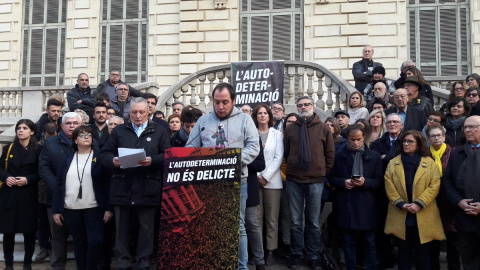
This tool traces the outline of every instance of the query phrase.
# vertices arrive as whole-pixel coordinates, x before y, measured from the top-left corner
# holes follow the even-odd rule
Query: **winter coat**
[[[363,59],[359,61],[354,63],[352,68],[352,72],[355,82],[355,88],[362,93],[363,96],[364,92],[364,90],[368,84],[372,82],[373,78],[373,76],[372,72],[374,68],[378,66],[382,66],[382,64],[377,62],[373,62],[373,64],[370,68],[367,66],[367,62]]]
[[[440,174],[437,166],[432,158],[428,157],[421,157],[420,164],[415,174],[412,192],[412,201],[423,206],[416,214],[417,225],[421,244],[429,242],[433,240],[443,240],[445,237],[438,207],[435,200],[440,190]],[[385,226],[385,234],[392,234],[401,239],[405,240],[407,210],[397,208],[397,204],[402,202],[409,203],[406,190],[404,169],[400,154],[389,162],[385,176],[385,189],[389,201],[387,218]]]
[[[92,90],[88,86],[84,93],[79,87],[77,83],[74,88],[67,92],[67,100],[70,111],[75,111],[76,109],[80,109],[86,112],[89,116],[92,121],[93,119],[93,115],[94,107],[97,101],[98,91]],[[81,99],[82,103],[76,103]]]
[[[166,130],[149,119],[148,123],[142,134],[138,138],[135,132],[130,121],[118,126],[113,130],[101,151],[101,162],[104,167],[113,169],[110,187],[110,201],[112,205],[139,205],[158,206],[161,199],[163,170],[164,162],[164,153],[166,149],[170,148],[170,136]],[[141,166],[123,169],[122,168],[113,166],[113,158],[118,156],[118,148],[129,148],[144,149],[147,157],[151,157],[152,161],[150,166]]]
[[[337,221],[338,226],[342,228],[362,230],[369,230],[373,229],[376,223],[376,198],[375,191],[383,187],[382,183],[383,179],[382,168],[380,160],[380,154],[365,147],[365,151],[363,155],[363,176],[365,179],[364,186],[360,187],[355,187],[350,190],[346,189],[345,184],[345,180],[351,178],[354,159],[347,147],[343,147],[340,151],[336,153],[335,159],[342,162],[335,162],[334,166],[329,174],[329,182],[332,187],[336,189]]]
[[[0,180],[2,183],[0,190],[0,233],[35,233],[37,226],[38,198],[38,157],[42,146],[36,144],[31,141],[26,150],[19,142],[14,142],[7,163],[7,171],[5,168],[7,153],[11,143],[7,144],[3,147],[2,155],[0,159]],[[6,179],[11,176],[15,177],[22,176],[27,178],[27,185],[23,186],[16,186],[8,187],[6,183]]]
[[[322,183],[327,172],[333,167],[335,158],[335,150],[333,137],[328,127],[323,123],[321,121],[317,114],[314,114],[315,116],[311,123],[307,125],[307,131],[309,139],[309,144],[311,160],[309,170],[306,171],[300,168],[300,141],[301,123],[298,119],[285,130],[284,137],[284,155],[287,165],[287,181],[293,181],[297,183]]]

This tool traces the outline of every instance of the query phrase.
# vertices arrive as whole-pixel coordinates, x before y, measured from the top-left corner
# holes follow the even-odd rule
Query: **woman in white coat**
[[[265,219],[266,229],[266,242],[264,246],[266,247],[265,260],[265,265],[275,265],[275,260],[273,256],[273,252],[278,246],[278,224],[280,207],[280,203],[283,185],[282,181],[280,168],[284,152],[283,139],[282,133],[273,128],[274,121],[272,112],[268,105],[263,104],[257,106],[252,113],[252,117],[258,130],[264,149],[265,165],[266,169],[258,174],[258,180],[260,187],[259,191],[260,195],[260,203],[257,209],[257,215],[260,228],[263,232],[263,222]]]

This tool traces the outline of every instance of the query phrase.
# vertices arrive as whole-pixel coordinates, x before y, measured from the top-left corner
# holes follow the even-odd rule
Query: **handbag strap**
[[[10,154],[13,144],[12,142],[9,147],[5,161],[5,170],[9,169],[8,168],[8,161]]]

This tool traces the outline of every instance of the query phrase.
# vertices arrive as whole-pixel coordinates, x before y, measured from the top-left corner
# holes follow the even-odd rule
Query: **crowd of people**
[[[348,96],[348,108],[337,112],[323,122],[315,112],[315,104],[311,97],[299,97],[296,102],[297,112],[286,115],[283,103],[236,107],[235,90],[229,83],[219,83],[212,92],[213,111],[207,114],[194,107],[175,102],[170,116],[155,110],[158,101],[155,95],[141,92],[121,81],[119,69],[111,69],[109,78],[94,90],[90,89],[88,75],[80,73],[75,87],[66,94],[69,111],[62,116],[63,97],[53,96],[48,100],[46,111],[35,124],[26,118],[17,122],[14,142],[4,146],[0,162],[0,231],[4,236],[3,246],[6,270],[13,269],[14,235],[21,232],[25,239],[24,269],[31,269],[36,238],[41,248],[34,261],[42,261],[49,256],[52,269],[66,269],[67,235],[73,236],[77,269],[111,269],[111,247],[115,247],[117,269],[148,269],[155,262],[158,243],[164,152],[171,147],[190,147],[241,148],[240,211],[239,226],[238,269],[248,269],[249,258],[258,270],[275,264],[279,256],[287,256],[289,269],[296,269],[306,260],[310,269],[321,269],[320,253],[322,245],[320,214],[325,202],[331,201],[333,210],[329,220],[329,232],[339,231],[342,244],[347,270],[362,265],[367,269],[388,269],[398,263],[398,269],[411,269],[414,261],[417,269],[439,269],[440,240],[447,240],[447,261],[449,269],[480,269],[480,258],[477,254],[480,244],[480,158],[475,150],[480,147],[480,76],[472,73],[465,80],[453,83],[449,100],[436,112],[433,106],[432,90],[411,60],[402,63],[400,78],[396,81],[385,80],[385,70],[380,63],[373,62],[373,47],[365,46],[362,61],[355,63],[352,70],[357,90]],[[124,167],[119,158],[118,148],[143,148],[147,157],[135,167]],[[287,253],[279,252],[280,246],[286,247]],[[395,245],[398,249],[397,260],[394,255]]]

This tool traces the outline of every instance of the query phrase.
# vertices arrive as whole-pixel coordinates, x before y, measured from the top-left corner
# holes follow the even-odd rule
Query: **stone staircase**
[[[15,237],[14,258],[14,262],[23,262],[24,256],[24,239],[22,234],[16,234]],[[68,241],[68,245],[67,250],[68,248],[67,258],[70,259],[74,259],[74,249],[73,240],[71,236],[70,235],[67,241]],[[4,262],[3,251],[3,234],[0,234],[0,262]],[[34,255],[32,259],[33,260],[40,250],[40,248],[37,241],[36,245]],[[50,260],[49,259],[48,257],[46,261]]]

